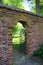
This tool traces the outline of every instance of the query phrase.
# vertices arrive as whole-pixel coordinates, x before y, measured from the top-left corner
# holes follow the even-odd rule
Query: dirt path
[[[29,56],[24,55],[19,52],[15,50],[13,50],[13,51],[14,63],[16,63],[16,65],[40,65],[37,61],[36,62],[34,58],[27,57]],[[37,60],[37,59],[36,58],[36,60]]]

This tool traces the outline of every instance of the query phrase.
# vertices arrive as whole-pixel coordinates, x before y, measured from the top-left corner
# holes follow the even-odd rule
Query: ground
[[[17,65],[43,65],[43,62],[40,58],[36,57],[32,56],[34,57],[30,57],[26,55],[24,55],[15,50],[13,50],[14,58],[14,64]]]

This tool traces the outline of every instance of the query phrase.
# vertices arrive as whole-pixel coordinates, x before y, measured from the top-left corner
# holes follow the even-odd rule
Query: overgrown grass
[[[24,43],[20,43],[22,44],[13,44],[13,49],[18,50],[16,51],[21,51],[19,52],[25,55],[26,53],[26,49],[24,45]]]
[[[17,36],[17,38],[13,38],[12,41],[13,44],[20,44],[20,40]]]
[[[21,42],[20,39],[21,38],[16,37],[18,38],[13,38],[12,42],[13,48],[14,49],[21,52],[21,53],[25,54],[26,53],[25,42]]]
[[[13,49],[18,50],[20,49],[20,44],[13,44]]]

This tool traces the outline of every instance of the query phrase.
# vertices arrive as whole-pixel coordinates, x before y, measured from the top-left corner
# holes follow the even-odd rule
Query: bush
[[[33,52],[34,57],[35,56],[38,56],[42,58],[43,58],[43,42],[39,49]]]

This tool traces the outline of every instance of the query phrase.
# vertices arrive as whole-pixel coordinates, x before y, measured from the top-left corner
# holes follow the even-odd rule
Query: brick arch
[[[28,28],[29,24],[28,26],[27,22],[23,21],[18,20],[20,21],[15,20],[15,23],[12,23],[12,21],[10,22],[8,22],[8,30],[7,28],[8,32],[7,30],[8,35],[7,33],[8,37],[8,53],[7,57],[9,62],[12,63],[13,62],[13,58],[12,54],[13,56],[12,52],[13,54],[12,49],[13,51],[12,44],[12,28],[16,23],[17,22],[21,22],[21,23],[26,29],[26,42],[27,40],[26,45],[26,54],[28,55],[29,50],[28,47],[29,43],[28,45]],[[25,24],[23,23],[25,22]],[[13,20],[13,22],[14,22],[14,21]],[[10,56],[9,57],[9,55],[10,55]]]
[[[19,22],[24,26],[26,35],[26,52],[27,56],[28,54],[29,49],[27,48],[29,44],[27,43],[28,41],[28,33],[29,35],[28,30],[29,32],[28,28],[29,26],[25,20],[16,20],[14,24],[12,25],[11,29],[12,31],[12,27],[18,22]],[[11,33],[11,35],[12,35],[12,34]]]
[[[29,27],[29,23],[27,22],[30,22],[24,19],[20,20],[22,19],[18,19],[22,17],[20,17],[18,18],[15,20],[16,19],[12,20],[11,24],[12,22],[12,26],[16,24],[18,22],[20,22],[23,26],[28,28]]]
[[[27,47],[28,45],[27,44],[28,36],[27,38],[28,34],[28,28],[27,30],[28,26],[28,25],[26,21],[21,20],[17,21],[16,21],[14,25],[13,23],[13,26],[18,22],[22,24],[25,29],[25,43],[26,41],[25,46],[26,50],[25,48],[26,53],[25,51],[26,55],[28,50]]]
[[[21,20],[17,21],[20,22],[24,27],[28,27],[29,26],[26,21]]]

